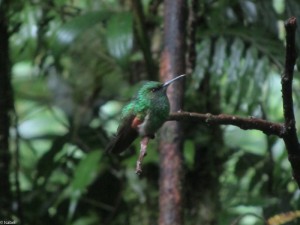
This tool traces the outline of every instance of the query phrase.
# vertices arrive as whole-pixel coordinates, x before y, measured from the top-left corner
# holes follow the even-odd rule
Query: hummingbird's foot
[[[139,157],[137,161],[136,168],[136,174],[140,175],[142,172],[142,161],[145,156],[146,156],[147,152],[146,153],[147,149],[147,146],[149,141],[149,137],[144,137],[141,141],[141,147]]]

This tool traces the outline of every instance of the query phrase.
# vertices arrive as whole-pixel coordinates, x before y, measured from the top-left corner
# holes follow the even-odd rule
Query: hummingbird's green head
[[[184,77],[186,76],[184,75],[180,75],[175,78],[168,81],[164,83],[157,82],[155,81],[149,81],[144,84],[138,92],[138,96],[140,97],[153,98],[159,97],[163,95],[166,95],[166,91],[168,86],[175,81]]]
[[[164,88],[162,83],[153,81],[148,81],[142,86],[138,92],[138,96],[143,97],[155,97],[159,95],[167,93],[166,92],[166,88]]]

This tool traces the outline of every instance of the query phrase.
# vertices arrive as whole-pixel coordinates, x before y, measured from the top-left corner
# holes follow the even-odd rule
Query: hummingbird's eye
[[[161,86],[157,86],[159,87],[155,87],[150,89],[152,91],[150,92],[155,92],[161,89],[163,87]]]

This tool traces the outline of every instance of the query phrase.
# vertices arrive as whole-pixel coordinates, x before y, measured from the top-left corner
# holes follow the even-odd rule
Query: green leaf
[[[128,58],[133,46],[133,19],[131,14],[127,13],[120,13],[111,18],[108,22],[107,27],[107,41],[109,53],[115,58],[119,60],[121,62]]]
[[[193,141],[189,140],[188,140],[184,142],[184,149],[185,149],[183,153],[184,153],[185,164],[186,164],[188,168],[192,169],[194,163],[195,153],[195,146]]]
[[[89,215],[87,216],[82,216],[78,219],[73,222],[72,225],[88,225],[99,224],[97,217],[97,215]]]
[[[93,181],[96,176],[98,172],[99,160],[101,156],[101,152],[99,151],[93,151],[88,154],[83,160],[82,159],[74,172],[74,178],[71,184],[72,189],[75,191],[79,190],[80,192],[84,191],[87,186]]]
[[[217,76],[216,82],[219,77],[217,77],[223,75],[224,71],[224,65],[226,61],[227,56],[226,51],[227,44],[225,39],[222,37],[218,39],[215,45],[215,50],[213,58],[213,64],[211,68],[211,72],[216,74]]]
[[[257,9],[255,3],[251,1],[247,1],[243,0],[245,1],[241,1],[241,7],[243,11],[245,19],[246,20],[251,23],[256,22],[257,20],[258,15],[257,14]]]
[[[197,44],[196,49],[197,53],[196,64],[195,69],[192,76],[193,82],[191,82],[193,89],[198,89],[199,86],[209,65],[210,49],[211,41],[209,38],[205,38],[200,44]]]
[[[56,32],[54,35],[52,42],[52,47],[53,51],[56,56],[60,55],[77,37],[89,28],[90,28],[96,25],[100,22],[106,21],[111,15],[112,14],[106,11],[105,12],[101,11],[97,11],[95,12],[90,12],[88,13],[75,18],[62,25]]]
[[[285,9],[285,1],[283,0],[273,0],[272,3],[273,3],[273,7],[276,12],[276,13],[281,14],[283,14]]]
[[[37,174],[36,178],[40,178],[41,177],[45,179],[47,181],[53,172],[59,165],[60,164],[59,162],[54,160],[56,154],[63,149],[63,146],[68,142],[69,138],[68,134],[63,136],[60,136],[56,138],[53,142],[51,147],[41,158],[38,162],[37,167]]]
[[[235,170],[235,174],[240,178],[244,176],[247,171],[251,168],[253,169],[254,166],[262,160],[264,159],[263,157],[255,154],[245,152],[242,156],[240,156],[237,163],[236,162]]]
[[[264,155],[266,151],[266,140],[264,135],[262,132],[255,130],[249,130],[241,132],[241,129],[238,128],[233,126],[227,126],[225,130],[224,137],[226,144],[227,145],[233,148],[239,148],[250,153],[256,154],[259,155]]]
[[[231,46],[229,59],[230,63],[230,65],[227,72],[229,78],[228,82],[229,80],[230,83],[237,80],[240,74],[239,73],[239,69],[242,57],[243,57],[242,52],[243,54],[244,47],[244,43],[238,38],[236,38]]]

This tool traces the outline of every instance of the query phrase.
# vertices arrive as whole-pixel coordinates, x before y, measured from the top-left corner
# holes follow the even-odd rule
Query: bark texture
[[[182,181],[183,177],[182,160],[182,128],[180,122],[170,121],[163,126],[161,131],[160,152],[160,193],[159,204],[160,210],[159,221],[159,225],[177,225],[182,224],[183,220],[182,197]],[[161,58],[160,71],[160,77],[162,81],[165,81],[175,77],[185,72],[185,0],[164,0],[164,46]],[[168,95],[172,112],[182,109],[184,88],[182,80],[178,82],[174,82],[168,89]]]

